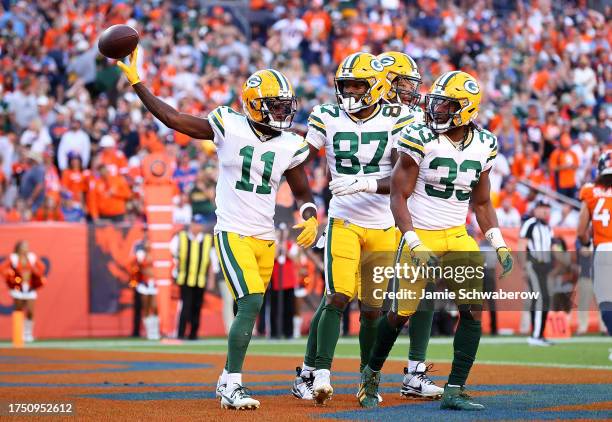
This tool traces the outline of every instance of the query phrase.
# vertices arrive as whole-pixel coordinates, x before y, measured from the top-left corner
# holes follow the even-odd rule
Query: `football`
[[[121,24],[110,26],[105,30],[98,41],[98,48],[101,54],[109,58],[116,59],[121,59],[129,55],[136,47],[139,41],[139,36],[137,31],[133,28],[127,25]]]

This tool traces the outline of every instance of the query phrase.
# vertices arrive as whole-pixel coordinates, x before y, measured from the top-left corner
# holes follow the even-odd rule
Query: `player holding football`
[[[367,363],[376,334],[377,323],[381,315],[382,299],[376,299],[373,290],[378,288],[386,291],[386,286],[361,278],[361,274],[372,274],[372,266],[387,265],[393,262],[382,262],[396,247],[395,225],[389,206],[389,182],[392,165],[397,156],[394,145],[401,129],[415,119],[416,114],[400,104],[385,104],[382,100],[388,88],[383,65],[370,53],[356,53],[345,58],[339,66],[335,76],[337,104],[325,104],[314,107],[308,121],[309,129],[306,139],[310,146],[312,156],[317,155],[319,149],[325,147],[332,180],[329,185],[333,195],[329,210],[329,221],[326,229],[325,260],[326,297],[313,317],[303,367],[298,369],[292,392],[297,397],[307,399],[313,398],[319,404],[325,403],[333,393],[330,378],[330,371],[336,345],[339,337],[341,315],[356,295],[360,302],[360,343],[362,367]]]
[[[598,163],[598,176],[594,183],[589,183],[583,186],[579,195],[582,205],[580,212],[577,232],[578,238],[584,247],[589,247],[591,243],[591,230],[594,253],[593,287],[603,321],[606,326],[609,335],[612,335],[612,286],[609,282],[612,271],[612,222],[610,221],[612,212],[612,151],[605,151],[601,156]]]
[[[415,265],[442,263],[448,265],[482,265],[477,243],[467,233],[465,225],[470,198],[480,228],[495,249],[503,269],[503,276],[510,272],[513,264],[512,259],[498,226],[495,212],[490,200],[489,172],[497,153],[497,137],[473,124],[478,113],[481,97],[480,86],[474,78],[465,72],[455,71],[445,73],[436,80],[426,96],[426,124],[410,124],[402,132],[398,147],[401,154],[391,177],[391,208],[397,224],[403,235],[398,252],[398,260],[406,246]],[[485,406],[474,402],[463,390],[476,354],[481,334],[481,299],[457,299],[460,316],[454,339],[454,357],[451,372],[442,397],[441,409],[480,410]],[[417,308],[418,301],[407,300],[394,301],[392,309],[380,322],[376,341],[368,366],[362,371],[362,388],[359,395],[360,404],[364,407],[376,407],[380,371],[402,327]],[[454,290],[479,291],[483,280],[476,277],[459,284],[453,280],[446,280],[449,287]],[[395,288],[416,290],[418,299],[427,281],[402,279],[394,280]]]
[[[136,68],[137,49],[130,55],[130,64],[118,63],[147,109],[168,127],[197,139],[213,139],[216,145],[219,163],[219,175],[216,188],[217,208],[217,223],[215,227],[215,244],[225,279],[237,303],[238,312],[229,331],[226,365],[216,387],[223,408],[242,409],[257,409],[260,404],[242,384],[241,372],[254,324],[263,301],[263,295],[271,277],[275,256],[275,233],[273,221],[276,195],[281,178],[285,177],[300,207],[300,213],[304,221],[294,227],[302,229],[296,243],[307,248],[315,242],[318,226],[315,207],[303,165],[309,154],[309,148],[302,137],[285,130],[290,127],[297,107],[297,102],[293,89],[286,77],[276,70],[269,69],[257,71],[246,80],[242,88],[243,115],[227,107],[217,107],[204,118],[181,113],[157,98],[141,83]]]

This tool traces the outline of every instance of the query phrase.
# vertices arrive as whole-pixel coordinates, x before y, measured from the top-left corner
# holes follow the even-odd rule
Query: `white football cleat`
[[[403,397],[413,397],[435,399],[440,399],[445,389],[437,386],[427,375],[427,372],[432,368],[433,364],[427,365],[423,362],[419,362],[414,372],[409,372],[408,368],[404,368],[404,376],[400,393]]]
[[[236,385],[234,391],[228,391],[227,386],[221,395],[221,407],[224,409],[249,410],[254,410],[260,407],[260,402],[252,398],[248,389],[240,385]]]
[[[223,394],[227,387],[227,385],[226,383],[222,383],[222,378],[223,377],[219,376],[215,393],[216,398],[221,399]]]
[[[333,394],[333,389],[331,385],[330,378],[330,371],[326,369],[320,369],[313,372],[314,377],[313,388],[313,398],[318,405],[323,405],[329,400],[330,400]]]
[[[527,341],[530,346],[548,347],[553,345],[553,343],[544,338],[540,338],[528,337]]]
[[[308,400],[313,400],[313,388],[314,376],[312,372],[309,373],[309,376],[301,376],[302,370],[300,367],[296,367],[296,375],[293,386],[291,391],[294,396],[299,399]]]

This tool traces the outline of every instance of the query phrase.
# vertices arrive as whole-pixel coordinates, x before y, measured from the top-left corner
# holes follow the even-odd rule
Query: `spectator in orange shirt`
[[[124,175],[128,173],[128,163],[124,153],[116,148],[116,138],[112,135],[104,135],[101,139],[99,143],[100,150],[99,157],[101,163],[105,164],[110,175],[115,176],[119,174]]]
[[[555,177],[555,184],[558,192],[571,198],[574,198],[576,193],[576,172],[579,165],[579,160],[575,152],[570,149],[572,144],[571,138],[568,133],[564,133],[561,137],[559,148],[553,151],[550,157],[549,166]]]
[[[522,216],[527,211],[527,202],[520,194],[516,189],[517,179],[513,177],[509,177],[505,184],[500,192],[499,199],[499,203],[503,204],[506,198],[509,198],[513,207],[517,209]]]
[[[45,167],[45,195],[52,198],[57,205],[59,203],[61,186],[60,179],[57,168],[55,167],[54,162],[53,156],[51,151],[45,151],[42,156],[43,156],[43,163]]]
[[[102,219],[119,222],[124,220],[127,209],[127,202],[131,197],[132,193],[126,179],[121,175],[112,175],[107,167],[104,163],[98,162],[95,167],[98,172],[97,177],[92,178],[90,183],[88,200],[89,202],[89,212],[93,221],[98,222]]]
[[[323,0],[314,0],[311,8],[304,14],[303,19],[307,26],[305,37],[309,44],[304,53],[306,63],[321,63],[321,56],[324,52],[332,27],[332,21],[330,16],[323,8]]]
[[[516,154],[512,166],[512,175],[519,179],[529,178],[533,171],[539,167],[540,163],[540,156],[536,153],[534,149],[533,144],[527,143],[525,147],[525,152]]]
[[[546,117],[544,125],[542,126],[543,144],[543,150],[542,157],[544,161],[550,158],[551,153],[558,147],[558,141],[562,131],[561,125],[560,127],[559,122],[559,118],[558,114],[555,110],[551,110],[546,113]]]
[[[144,149],[150,153],[162,152],[166,149],[164,145],[157,134],[157,129],[154,123],[141,123],[138,128],[139,140],[140,148]]]
[[[65,169],[62,173],[61,183],[64,190],[69,191],[72,195],[73,200],[77,201],[82,205],[84,204],[85,194],[88,187],[90,171],[82,169],[82,161],[80,155],[74,152],[68,154],[69,168]]]
[[[5,217],[5,222],[10,223],[26,222],[31,221],[32,215],[31,210],[27,206],[27,204],[25,200],[21,198],[17,198],[12,209],[8,211]]]
[[[50,196],[48,195],[45,199],[44,203],[36,212],[33,217],[32,221],[64,221],[64,218],[57,201],[55,200],[55,196]]]

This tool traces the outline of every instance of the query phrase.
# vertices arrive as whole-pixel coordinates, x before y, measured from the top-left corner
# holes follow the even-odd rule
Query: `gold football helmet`
[[[249,120],[279,130],[288,129],[291,125],[295,114],[297,110],[297,99],[293,89],[288,79],[280,72],[273,69],[258,70],[248,78],[243,85],[241,95],[244,112]]]
[[[393,51],[381,53],[378,57],[386,72],[387,90],[385,98],[389,103],[401,103],[410,106],[415,106],[419,104],[421,97],[419,93],[419,88],[422,82],[421,74],[420,76],[416,62],[408,55],[404,53]]]
[[[339,106],[345,111],[349,113],[353,113],[378,103],[385,94],[385,90],[384,67],[376,57],[369,53],[359,52],[350,55],[341,62],[336,73],[335,78],[336,95]],[[367,85],[367,89],[365,93],[357,97],[344,92],[344,82],[349,81],[362,81]]]
[[[467,73],[462,71],[453,71],[445,73],[438,77],[431,87],[426,97],[426,105],[425,116],[427,126],[437,133],[443,133],[455,127],[465,126],[473,121],[477,117],[482,96],[481,88],[476,79]]]

